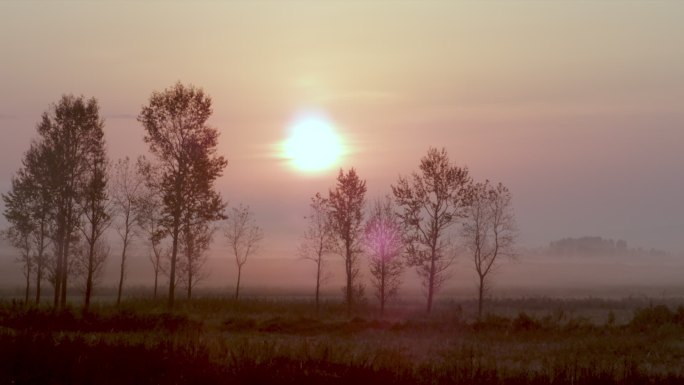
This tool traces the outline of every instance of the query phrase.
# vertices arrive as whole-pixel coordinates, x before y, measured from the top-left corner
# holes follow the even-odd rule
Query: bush
[[[633,318],[630,323],[630,326],[641,331],[665,325],[674,324],[677,322],[677,317],[666,305],[658,305],[656,306],[651,306],[647,308],[636,310]]]
[[[513,331],[517,332],[532,331],[537,331],[541,329],[541,323],[537,320],[531,317],[524,312],[520,312],[516,318],[512,322],[511,326]]]

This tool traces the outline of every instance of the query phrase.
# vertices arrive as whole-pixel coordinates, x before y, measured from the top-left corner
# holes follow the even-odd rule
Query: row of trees
[[[395,185],[391,186],[392,196],[377,200],[370,207],[368,219],[364,221],[366,185],[353,168],[346,173],[340,170],[335,188],[330,190],[326,199],[318,192],[311,200],[307,227],[300,249],[300,255],[316,263],[316,303],[318,307],[320,286],[324,277],[323,264],[327,254],[340,254],[344,260],[346,284],[343,288],[348,313],[364,291],[360,278],[360,260],[363,253],[368,256],[372,281],[382,314],[388,300],[395,296],[401,283],[401,277],[405,266],[414,267],[424,287],[427,300],[427,312],[431,311],[436,293],[449,277],[450,268],[458,253],[459,246],[467,251],[478,277],[478,313],[482,314],[483,300],[488,288],[488,277],[502,256],[512,256],[516,232],[510,191],[501,184],[493,185],[488,181],[475,183],[469,175],[468,169],[451,164],[446,151],[431,148],[421,160],[419,170],[408,177],[400,177]]]
[[[134,163],[128,158],[120,160],[112,166],[107,156],[103,130],[104,122],[100,117],[97,100],[64,95],[43,117],[37,127],[38,135],[23,158],[21,167],[12,180],[11,190],[2,196],[5,206],[4,214],[11,226],[2,233],[19,251],[26,281],[26,299],[28,303],[32,277],[36,286],[36,303],[40,303],[42,282],[47,278],[54,288],[54,307],[66,306],[67,288],[72,276],[79,277],[84,294],[84,311],[88,310],[94,286],[110,253],[104,232],[113,224],[122,244],[117,302],[121,301],[128,254],[132,240],[139,236],[149,241],[154,275],[154,292],[156,297],[160,273],[169,277],[168,306],[173,307],[177,285],[185,286],[189,298],[193,288],[203,277],[202,267],[219,220],[227,220],[223,232],[234,254],[239,273],[247,256],[254,252],[263,235],[248,207],[240,205],[225,215],[226,205],[213,185],[228,163],[225,158],[216,154],[218,131],[205,123],[212,112],[210,98],[200,89],[178,83],[162,92],[154,92],[138,117],[145,130],[144,138],[154,159],[140,158]],[[239,274],[235,297],[239,294]]]
[[[5,215],[11,225],[3,234],[19,249],[26,279],[26,302],[32,275],[36,283],[36,302],[40,301],[40,285],[45,275],[54,288],[54,307],[65,307],[69,276],[75,274],[82,279],[85,310],[89,307],[93,287],[110,252],[104,233],[113,224],[121,243],[120,269],[117,302],[121,301],[129,249],[133,238],[142,237],[148,241],[154,274],[154,292],[156,297],[160,273],[169,277],[168,306],[173,307],[178,285],[184,287],[188,298],[199,281],[205,277],[203,266],[219,221],[225,221],[224,232],[238,268],[235,298],[239,297],[242,270],[249,255],[255,253],[263,235],[248,206],[239,205],[226,214],[226,205],[214,185],[227,165],[226,158],[217,154],[218,131],[206,123],[212,112],[211,99],[200,89],[178,83],[162,92],[154,92],[138,116],[152,159],[141,157],[134,163],[126,157],[111,166],[106,151],[102,121],[96,100],[66,95],[44,115],[38,126],[38,138],[32,142],[12,183],[12,190],[2,196],[5,203]],[[335,187],[325,196],[317,193],[312,199],[308,227],[299,253],[317,264],[316,303],[318,307],[325,257],[332,252],[343,256],[345,276],[344,297],[349,312],[364,294],[360,264],[364,254],[369,258],[372,281],[383,311],[387,301],[397,293],[402,272],[406,266],[415,268],[422,281],[427,297],[427,312],[431,311],[435,295],[447,278],[459,245],[465,247],[472,259],[479,278],[478,289],[481,312],[487,277],[501,256],[512,255],[515,231],[510,192],[502,184],[474,183],[467,169],[451,164],[445,150],[431,148],[421,160],[419,170],[408,177],[400,177],[392,189],[392,196],[375,201],[366,214],[366,184],[353,169],[339,173]]]

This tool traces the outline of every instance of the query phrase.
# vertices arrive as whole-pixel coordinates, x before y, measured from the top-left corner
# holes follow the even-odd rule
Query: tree
[[[139,211],[136,206],[140,200],[144,187],[144,180],[142,176],[131,163],[130,159],[127,157],[118,160],[114,168],[113,181],[111,192],[112,201],[114,212],[119,215],[119,220],[114,226],[122,244],[120,271],[117,295],[117,306],[119,306],[121,301],[126,269],[127,251],[132,241],[136,234],[136,230],[139,225]]]
[[[330,224],[327,201],[317,192],[311,199],[309,216],[305,217],[307,221],[307,227],[298,251],[300,256],[304,259],[312,261],[316,264],[316,275],[315,296],[316,310],[319,311],[320,288],[324,278],[323,274],[324,260],[325,255],[331,253],[334,249],[334,235]]]
[[[345,265],[346,284],[343,288],[348,315],[351,313],[355,299],[360,299],[363,295],[363,285],[357,281],[360,277],[359,258],[363,251],[363,211],[365,203],[366,182],[359,178],[354,168],[351,168],[346,174],[340,169],[337,179],[337,184],[334,190],[329,190],[329,196],[328,201],[331,227],[337,243],[336,248],[339,254],[343,257]]]
[[[35,144],[41,167],[39,167],[40,183],[51,195],[47,226],[54,248],[54,266],[50,266],[52,282],[55,288],[54,305],[62,308],[66,306],[67,281],[73,244],[77,242],[79,237],[77,233],[81,217],[80,204],[83,200],[84,189],[88,186],[85,175],[91,171],[92,167],[93,151],[97,151],[103,136],[103,122],[99,115],[99,109],[96,99],[64,95],[57,104],[53,105],[49,112],[44,113],[37,129],[40,138]]]
[[[70,268],[81,280],[79,289],[85,293],[85,303],[83,311],[88,312],[90,304],[90,298],[95,288],[99,283],[103,274],[105,264],[110,252],[109,246],[105,243],[103,239],[99,238],[91,245],[87,240],[82,240],[77,244],[75,244],[73,249],[74,255]]]
[[[471,256],[478,278],[478,318],[482,317],[483,301],[488,288],[486,279],[499,261],[504,256],[511,257],[515,254],[513,248],[516,236],[516,229],[515,220],[512,208],[512,197],[510,191],[500,183],[494,187],[487,182],[474,184],[472,200],[467,209],[467,217],[462,226],[461,233],[465,246]]]
[[[226,225],[224,229],[224,234],[233,253],[238,270],[237,280],[235,294],[235,300],[239,299],[239,294],[242,269],[249,256],[257,252],[259,243],[263,238],[263,232],[261,228],[254,223],[254,217],[249,206],[240,205],[232,208],[228,216]]]
[[[32,254],[33,249],[31,238],[35,231],[35,227],[31,217],[31,199],[32,193],[29,185],[30,181],[26,179],[26,174],[20,169],[19,176],[12,178],[10,191],[2,196],[5,206],[4,216],[8,220],[10,227],[2,232],[2,237],[6,239],[11,245],[20,251],[20,255],[16,261],[22,264],[22,271],[26,280],[25,295],[25,304],[29,303],[31,274],[35,269],[35,264]]]
[[[370,216],[365,227],[365,242],[370,264],[370,268],[373,284],[376,290],[376,295],[380,303],[380,315],[383,316],[386,303],[396,295],[401,282],[401,277],[404,267],[400,257],[404,249],[403,234],[402,226],[395,214],[391,199],[389,197],[377,201],[372,205]]]
[[[23,207],[29,211],[28,219],[32,222],[32,232],[30,236],[33,252],[31,257],[34,270],[36,288],[35,299],[36,304],[40,304],[41,296],[41,284],[44,279],[49,259],[48,249],[50,245],[50,217],[53,204],[53,193],[49,184],[49,172],[50,166],[46,161],[45,153],[38,144],[32,143],[23,160],[23,166],[18,175],[24,186],[20,191],[28,196],[28,206]],[[6,201],[6,208],[10,208],[11,204]]]
[[[85,274],[84,313],[88,311],[95,280],[101,266],[109,253],[108,247],[104,243],[102,237],[111,223],[112,213],[108,192],[108,161],[105,149],[104,134],[101,127],[97,132],[93,132],[87,144],[88,148],[84,157],[85,171],[82,175],[80,199],[78,203],[81,216],[78,227],[83,236],[85,250],[79,250],[79,261],[82,265],[80,271]]]
[[[207,222],[224,219],[223,211],[225,206],[214,185],[217,178],[221,176],[227,162],[223,157],[216,154],[219,133],[215,128],[209,127],[206,123],[212,112],[210,97],[201,89],[179,83],[161,92],[153,92],[148,105],[143,107],[138,119],[143,125],[146,133],[144,139],[149,146],[151,152],[157,159],[156,165],[159,169],[160,180],[150,187],[156,190],[160,196],[162,207],[160,219],[163,227],[171,239],[168,306],[173,308],[177,278],[176,273],[181,238],[184,228],[191,222]]]
[[[426,156],[420,160],[420,173],[414,172],[411,178],[400,177],[396,185],[392,186],[395,202],[401,211],[399,216],[407,233],[407,264],[415,267],[425,289],[427,298],[427,313],[431,311],[435,294],[446,279],[449,268],[455,257],[455,253],[449,229],[460,219],[465,216],[465,210],[470,200],[472,182],[468,174],[468,169],[451,164],[445,149],[430,148]]]
[[[135,203],[135,209],[139,227],[142,231],[149,242],[150,250],[148,257],[153,266],[154,278],[154,298],[157,299],[158,289],[158,282],[160,273],[166,275],[168,274],[168,263],[170,260],[170,254],[168,248],[164,246],[163,242],[167,234],[162,218],[162,212],[163,206],[159,189],[155,187],[161,185],[160,181],[159,168],[154,165],[141,156],[137,162],[137,170],[138,174],[144,177],[146,181],[143,185],[139,196]]]
[[[192,289],[202,280],[208,277],[208,273],[202,269],[206,263],[207,253],[211,243],[215,229],[210,227],[205,223],[200,223],[193,226],[185,226],[180,242],[181,254],[185,257],[179,260],[179,282],[185,287],[188,299],[192,299]]]
[[[166,265],[169,259],[168,249],[162,244],[166,233],[162,220],[162,203],[159,195],[156,189],[149,189],[146,183],[135,205],[135,209],[139,227],[145,235],[150,245],[150,252],[148,256],[153,267],[154,277],[154,298],[157,299],[158,287],[158,281],[160,273],[167,274],[169,268]],[[140,175],[145,175],[153,180],[158,180],[158,173],[151,168],[151,164],[141,157],[138,161],[138,168]],[[150,185],[156,186],[159,183],[151,182]]]

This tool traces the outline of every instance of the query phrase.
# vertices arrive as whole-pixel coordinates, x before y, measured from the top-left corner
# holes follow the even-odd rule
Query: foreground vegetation
[[[469,319],[470,304],[445,304],[429,317],[395,310],[394,317],[383,320],[373,318],[371,309],[361,309],[354,317],[348,317],[340,304],[322,304],[319,314],[309,302],[253,300],[201,299],[181,304],[175,313],[165,313],[165,304],[147,300],[130,300],[118,308],[112,305],[95,304],[88,313],[68,308],[62,311],[5,303],[0,306],[0,383],[101,383],[210,384],[227,383],[282,384],[341,384],[356,383],[407,384],[600,384],[682,383],[684,378],[684,308],[660,304],[632,309],[636,302],[591,300],[579,301],[538,300],[498,301],[492,308],[499,314],[489,314],[480,321]],[[516,306],[525,310],[514,315],[501,309]],[[593,315],[597,307],[604,311],[603,321]],[[625,311],[633,312],[629,320],[620,320]]]

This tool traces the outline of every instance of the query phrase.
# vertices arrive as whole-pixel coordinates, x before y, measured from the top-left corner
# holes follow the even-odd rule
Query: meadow
[[[485,384],[608,384],[683,383],[684,375],[684,301],[677,299],[624,298],[620,300],[531,298],[490,300],[486,317],[476,321],[474,301],[441,301],[430,316],[415,304],[395,304],[381,320],[372,305],[359,306],[350,317],[338,301],[324,302],[318,312],[309,300],[247,298],[239,301],[216,297],[179,302],[173,312],[166,311],[165,302],[142,298],[126,300],[119,308],[109,302],[96,303],[86,315],[78,307],[56,312],[47,307],[27,307],[9,300],[0,304],[0,383],[27,384],[62,384],[81,383],[113,384],[132,383],[169,384]]]

